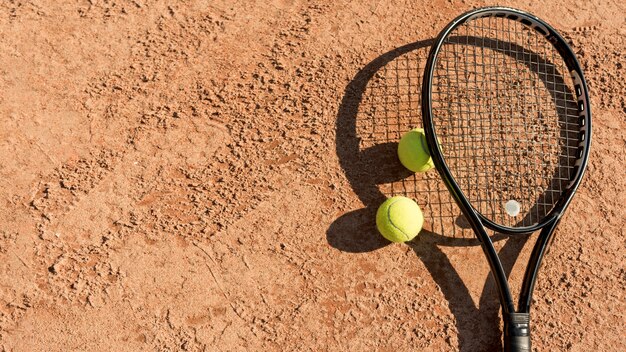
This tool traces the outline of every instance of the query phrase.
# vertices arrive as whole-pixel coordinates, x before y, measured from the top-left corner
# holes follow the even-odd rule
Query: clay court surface
[[[418,97],[429,43],[454,16],[485,3],[470,1],[372,1],[367,3],[323,1],[82,1],[2,1],[0,12],[0,351],[498,351],[501,341],[499,306],[483,253],[433,171],[416,178],[401,167],[395,155],[396,141],[407,128],[422,126]],[[570,41],[586,73],[592,101],[594,137],[587,174],[559,228],[538,279],[532,318],[535,351],[626,351],[626,276],[624,224],[626,144],[625,5],[620,1],[556,1],[537,5],[528,1],[505,4],[532,12],[554,26]],[[380,202],[392,194],[405,194],[419,202],[427,219],[420,237],[407,244],[389,244],[375,231],[374,214]],[[516,295],[535,238],[495,236]],[[393,126],[380,123],[387,100],[406,95],[407,112]],[[408,80],[402,91],[389,91],[389,81],[398,75]]]

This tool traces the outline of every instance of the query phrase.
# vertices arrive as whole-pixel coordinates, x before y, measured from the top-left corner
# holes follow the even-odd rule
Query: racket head
[[[550,25],[528,13],[507,7],[486,7],[467,12],[455,19],[441,32],[431,49],[426,65],[422,90],[422,115],[428,143],[436,167],[449,190],[474,227],[478,225],[476,220],[492,230],[507,234],[531,233],[558,219],[566,208],[581,181],[588,159],[591,137],[591,116],[588,92],[583,73],[573,52],[566,42]]]

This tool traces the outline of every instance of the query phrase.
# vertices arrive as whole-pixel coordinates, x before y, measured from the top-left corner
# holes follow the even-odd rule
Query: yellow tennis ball
[[[416,128],[404,134],[400,140],[398,147],[398,155],[401,162],[406,168],[414,172],[425,172],[433,168],[434,164],[430,155],[430,154],[423,128]]]
[[[382,235],[391,242],[404,242],[409,241],[416,237],[421,230],[424,220],[422,212],[417,203],[407,197],[397,196],[388,199],[382,203],[377,212],[376,219],[377,228]]]

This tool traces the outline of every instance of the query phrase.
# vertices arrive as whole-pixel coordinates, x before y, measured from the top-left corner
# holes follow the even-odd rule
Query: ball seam
[[[391,207],[397,202],[401,200],[399,199],[398,199],[389,204],[389,205],[387,208],[387,219],[389,223],[401,233],[405,236],[407,242],[409,239],[409,235],[407,234],[401,229],[394,224],[391,219],[390,213]]]

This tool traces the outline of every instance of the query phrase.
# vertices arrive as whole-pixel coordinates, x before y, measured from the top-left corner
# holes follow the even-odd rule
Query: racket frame
[[[484,7],[464,13],[455,19],[440,33],[430,51],[425,68],[422,90],[422,111],[424,130],[433,161],[446,186],[473,229],[486,256],[496,283],[503,312],[504,328],[504,351],[530,351],[530,320],[529,316],[533,290],[542,260],[548,248],[556,226],[579,186],[586,168],[591,144],[591,111],[587,85],[579,63],[574,53],[562,36],[548,24],[530,13],[507,7]],[[578,100],[579,123],[580,129],[577,157],[573,177],[551,211],[537,223],[529,226],[515,228],[503,226],[488,219],[474,209],[456,182],[443,157],[443,152],[436,135],[432,117],[432,83],[437,57],[446,39],[455,29],[467,22],[482,17],[503,17],[521,22],[526,27],[534,30],[545,37],[560,54],[572,76],[575,90],[574,94]],[[517,311],[514,304],[506,274],[491,240],[485,228],[501,233],[511,235],[523,234],[527,235],[539,230],[541,231],[530,256],[520,291]]]

